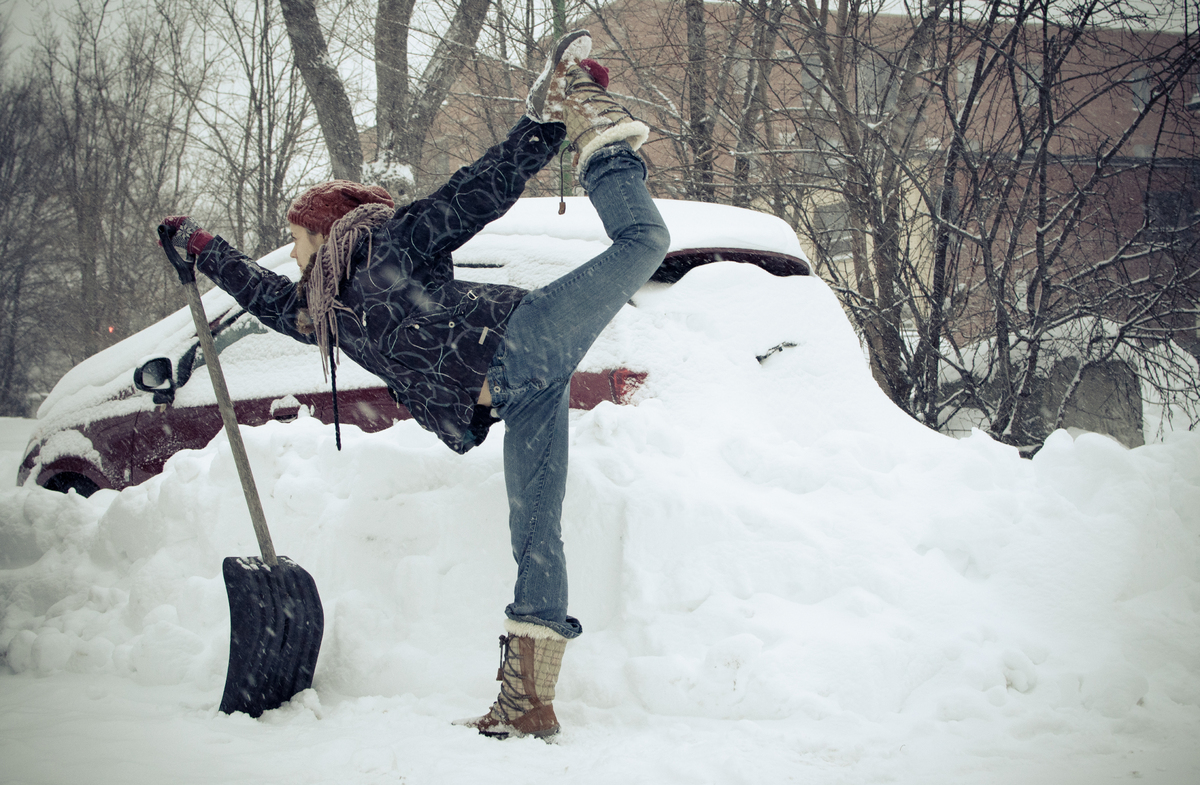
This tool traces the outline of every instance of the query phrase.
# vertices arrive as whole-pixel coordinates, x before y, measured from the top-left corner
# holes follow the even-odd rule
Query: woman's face
[[[320,234],[312,234],[305,228],[295,224],[288,224],[294,241],[294,245],[290,255],[296,259],[302,273],[307,269],[319,248],[325,241],[325,236]]]

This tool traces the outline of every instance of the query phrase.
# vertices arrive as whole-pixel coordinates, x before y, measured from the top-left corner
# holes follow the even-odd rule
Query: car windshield
[[[234,315],[232,321],[224,321],[213,330],[214,345],[218,354],[223,353],[229,346],[246,337],[256,334],[266,334],[270,332],[262,323],[245,311],[240,311]],[[197,364],[203,364],[202,351]]]
[[[222,355],[227,348],[246,337],[257,334],[265,334],[270,331],[245,310],[236,310],[224,318],[220,319],[212,331],[215,349]],[[176,368],[177,385],[181,387],[186,384],[195,369],[205,365],[205,359],[198,340],[194,340],[188,348],[178,359],[175,364]]]

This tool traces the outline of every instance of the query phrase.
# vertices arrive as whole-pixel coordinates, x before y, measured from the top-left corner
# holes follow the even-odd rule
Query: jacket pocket
[[[408,317],[397,325],[381,343],[380,349],[389,359],[419,373],[452,379],[472,388],[486,370],[488,364],[500,345],[502,336],[497,330],[494,307],[477,289],[471,288],[462,293],[454,307],[425,312]]]
[[[428,312],[405,319],[392,330],[381,342],[381,351],[391,360],[423,374],[433,374],[444,373],[449,353],[453,352],[456,337],[463,329],[460,316],[456,310],[443,309],[433,312]]]

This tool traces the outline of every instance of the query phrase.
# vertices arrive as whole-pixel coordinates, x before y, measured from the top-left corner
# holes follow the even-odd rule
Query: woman
[[[323,362],[334,362],[335,347],[384,380],[419,423],[460,454],[482,442],[493,422],[505,421],[504,462],[512,547],[518,570],[513,602],[507,606],[498,698],[486,715],[458,722],[489,736],[552,736],[560,729],[551,704],[566,642],[582,633],[580,622],[567,614],[567,577],[560,522],[567,467],[569,382],[572,374],[599,333],[662,262],[670,238],[644,186],[646,168],[636,152],[649,130],[606,94],[607,70],[587,58],[592,42],[586,30],[561,38],[530,92],[526,113],[503,141],[457,173],[437,192],[396,211],[384,190],[340,180],[317,186],[299,197],[287,214],[302,275],[299,285],[263,269],[182,215],[168,219],[173,243],[196,257],[196,266],[269,327],[321,347]],[[528,180],[553,159],[567,137],[577,151],[577,174],[613,242],[606,251],[551,284],[530,292],[512,286],[455,281],[450,254],[514,204]]]

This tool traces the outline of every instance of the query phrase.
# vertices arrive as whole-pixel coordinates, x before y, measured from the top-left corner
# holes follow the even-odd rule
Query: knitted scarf
[[[297,329],[304,334],[316,334],[317,344],[321,352],[323,372],[328,380],[331,361],[337,366],[332,351],[338,347],[338,333],[336,310],[352,310],[336,300],[342,282],[350,277],[352,251],[364,237],[369,238],[372,231],[393,217],[394,209],[384,204],[365,204],[354,209],[333,224],[328,237],[302,275],[299,286],[307,305],[298,311],[296,321]],[[367,252],[369,258],[371,250],[369,245]]]

